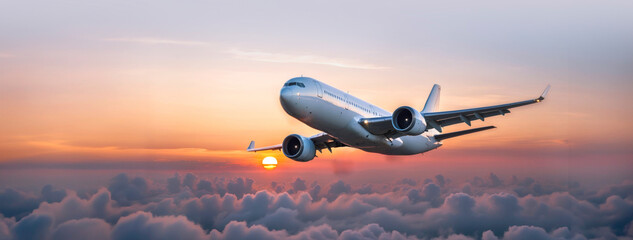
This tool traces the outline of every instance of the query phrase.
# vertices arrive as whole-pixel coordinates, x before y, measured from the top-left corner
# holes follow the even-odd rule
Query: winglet
[[[537,98],[537,102],[544,100],[550,89],[550,86],[549,83],[539,98]]]
[[[247,149],[247,151],[249,151],[253,149],[254,149],[255,141],[251,141]]]

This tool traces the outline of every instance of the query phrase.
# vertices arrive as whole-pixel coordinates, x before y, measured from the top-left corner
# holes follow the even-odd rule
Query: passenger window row
[[[343,101],[345,100],[341,97],[339,97],[339,96],[329,92],[330,91],[324,91],[326,94],[338,100]]]
[[[326,90],[323,91],[329,96],[340,101],[345,102],[351,105],[368,113],[375,115],[378,113],[370,111],[369,109],[362,106],[351,101],[347,100],[347,101],[341,97],[330,92]]]

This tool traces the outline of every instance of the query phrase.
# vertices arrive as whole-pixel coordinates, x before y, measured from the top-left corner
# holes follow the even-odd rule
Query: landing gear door
[[[317,95],[318,97],[323,98],[323,91],[322,87],[319,82],[315,81],[313,81],[316,86],[317,91]]]

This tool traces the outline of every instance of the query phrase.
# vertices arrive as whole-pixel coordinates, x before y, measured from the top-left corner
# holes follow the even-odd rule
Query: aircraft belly
[[[337,132],[347,126],[347,122],[342,115],[346,110],[340,107],[324,101],[320,99],[313,99],[315,100],[310,102],[312,111],[308,113],[312,116],[304,122],[308,125],[316,129],[332,134],[332,132]]]
[[[348,145],[365,151],[393,155],[409,155],[422,153],[440,146],[435,144],[425,135],[411,136],[404,136],[396,139],[390,140],[383,136],[379,135],[374,135],[370,133],[357,122],[362,116],[355,112],[322,100],[321,98],[311,97],[302,97],[300,101],[302,106],[298,115],[303,116],[299,120],[314,128],[325,132],[336,138],[341,142]]]
[[[409,136],[405,136],[398,138],[403,141],[403,144],[399,147],[391,149],[387,154],[396,155],[410,155],[422,153],[436,148],[442,145],[437,143],[436,143],[423,134],[424,135]]]

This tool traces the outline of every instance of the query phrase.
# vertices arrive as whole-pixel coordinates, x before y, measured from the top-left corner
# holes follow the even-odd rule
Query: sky
[[[182,191],[169,192],[167,179],[182,179],[187,173],[210,182],[214,190],[202,193],[198,185],[189,185],[190,201],[207,193],[222,198],[237,192],[216,190],[227,182],[251,179],[255,184],[241,195],[265,191],[272,199],[281,196],[297,178],[325,189],[336,189],[338,180],[351,187],[341,195],[362,202],[360,193],[406,197],[412,204],[416,197],[397,187],[403,178],[414,180],[410,188],[422,192],[432,180],[441,189],[435,201],[419,199],[439,210],[410,210],[416,207],[388,208],[403,216],[441,212],[453,197],[470,197],[476,206],[499,194],[508,194],[520,202],[529,201],[519,188],[534,185],[527,178],[552,188],[537,191],[532,197],[554,198],[566,194],[599,210],[616,203],[595,196],[608,193],[631,205],[630,188],[621,194],[610,190],[633,182],[633,124],[633,109],[628,105],[633,99],[633,3],[626,1],[482,1],[399,1],[395,2],[339,1],[302,2],[292,1],[193,1],[189,2],[145,1],[0,1],[0,191],[0,207],[11,206],[8,195],[31,196],[34,204],[18,214],[2,211],[10,238],[19,238],[16,224],[31,213],[33,220],[52,221],[44,237],[52,239],[63,223],[54,213],[38,219],[37,209],[77,198],[87,202],[102,193],[111,196],[110,215],[89,215],[106,222],[93,223],[110,232],[122,218],[145,218],[160,222],[188,221],[201,226],[193,231],[204,237],[225,237],[223,230],[230,219],[271,230],[283,230],[289,237],[325,223],[339,237],[343,231],[372,231],[372,222],[351,226],[328,221],[337,217],[300,218],[294,228],[285,226],[273,227],[260,218],[227,218],[224,225],[205,224],[185,213],[178,197]],[[444,141],[443,147],[425,154],[402,157],[385,156],[352,149],[334,149],[307,163],[290,161],[279,152],[248,153],[244,151],[251,139],[261,146],[279,144],[289,134],[313,135],[319,132],[288,116],[279,104],[279,92],[285,80],[302,75],[317,79],[390,111],[404,105],[421,109],[433,84],[442,85],[440,110],[452,110],[534,99],[549,83],[553,87],[545,102],[515,109],[509,115],[473,122],[473,127],[496,125],[496,129]],[[498,238],[532,230],[554,236],[558,226],[588,238],[599,236],[605,226],[613,236],[632,236],[627,224],[610,222],[540,226],[537,221],[515,221],[519,225],[447,230],[443,232],[392,228],[373,222],[394,239],[393,231],[419,238],[462,236],[478,239],[490,228]],[[148,182],[153,192],[126,203],[110,188],[121,174]],[[176,202],[177,209],[167,215],[144,208],[169,198]],[[260,161],[268,155],[280,160],[276,169],[264,170]],[[46,200],[43,188],[49,184],[61,195]],[[456,196],[465,184],[476,185],[480,190]],[[491,173],[505,184],[479,184],[478,177],[494,183]],[[439,186],[437,176],[452,180],[451,185]],[[299,189],[288,193],[295,202],[302,197]],[[462,125],[446,127],[447,132],[468,129]],[[137,203],[138,214],[124,207]],[[272,182],[281,183],[285,189],[274,189]],[[163,219],[166,215],[181,216],[185,218]],[[584,219],[577,211],[567,215]],[[375,188],[361,190],[369,183]],[[527,229],[530,224],[542,230]]]

